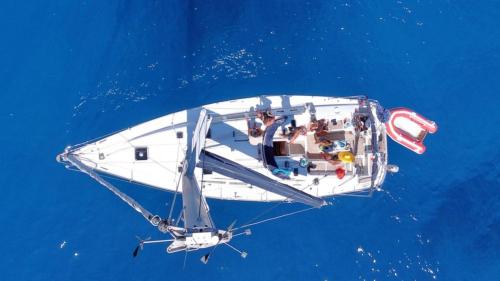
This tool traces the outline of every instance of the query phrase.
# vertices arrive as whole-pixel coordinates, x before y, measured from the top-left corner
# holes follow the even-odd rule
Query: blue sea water
[[[0,107],[1,133],[0,260],[0,280],[400,280],[498,280],[500,275],[500,185],[498,111],[500,84],[500,1],[481,1],[274,1],[188,0],[150,1],[128,0],[91,1],[6,1],[0,2]],[[96,137],[172,112],[211,102],[265,94],[308,93],[343,96],[365,94],[388,107],[407,106],[438,122],[440,131],[426,139],[428,150],[422,157],[390,142],[390,162],[400,166],[400,173],[388,176],[382,190],[370,198],[337,198],[333,206],[254,227],[252,236],[235,240],[234,245],[250,253],[244,261],[228,248],[219,247],[207,266],[198,262],[202,252],[190,253],[183,270],[183,255],[166,255],[163,247],[147,247],[136,260],[130,255],[137,242],[134,235],[162,237],[138,215],[87,176],[64,169],[54,158],[65,146]],[[242,223],[268,208],[267,204],[209,201],[216,224],[223,227],[237,219]],[[122,188],[155,212],[165,215],[172,195],[119,182]],[[301,208],[296,205],[286,205],[269,216]]]

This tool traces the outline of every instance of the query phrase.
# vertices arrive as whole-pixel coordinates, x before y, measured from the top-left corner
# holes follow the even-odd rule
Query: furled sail
[[[209,213],[209,208],[207,202],[203,196],[194,174],[194,168],[205,142],[206,136],[211,123],[211,117],[207,114],[205,109],[201,109],[198,121],[194,130],[192,133],[192,140],[191,147],[187,150],[182,177],[182,192],[184,215],[184,227],[188,229],[202,228],[214,228],[214,225]]]
[[[215,227],[209,213],[209,208],[206,202],[205,197],[201,196],[201,191],[196,179],[193,175],[189,176],[187,175],[183,175],[182,182],[182,195],[184,214],[184,226],[186,229],[207,228],[213,228]]]
[[[287,198],[288,199],[315,207],[320,207],[326,204],[325,200],[314,196],[270,178],[260,173],[254,171],[235,162],[210,152],[202,150],[199,156],[200,161],[197,164],[198,167],[218,173],[228,177],[236,179],[274,193],[278,194]]]

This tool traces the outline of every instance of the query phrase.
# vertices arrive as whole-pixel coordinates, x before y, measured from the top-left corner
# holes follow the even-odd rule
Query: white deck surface
[[[319,174],[312,175],[307,173],[306,169],[298,167],[299,175],[289,180],[280,180],[263,166],[258,146],[249,143],[247,133],[247,121],[244,119],[220,121],[216,116],[244,112],[248,113],[251,109],[283,108],[284,114],[290,113],[288,109],[295,106],[303,106],[307,103],[314,103],[316,119],[343,120],[331,130],[351,134],[349,139],[354,139],[354,128],[350,123],[354,111],[358,106],[358,101],[354,99],[310,96],[265,96],[217,103],[203,106],[214,118],[211,127],[211,135],[206,142],[206,150],[222,156],[303,191],[320,197],[365,190],[371,186],[371,181],[367,180],[371,172],[371,153],[356,155],[356,162],[366,167],[368,175],[359,176],[353,163],[345,165],[346,176],[340,180],[333,174],[326,176]],[[97,171],[164,190],[175,191],[178,183],[179,170],[187,148],[187,140],[191,135],[198,119],[199,107],[174,113],[146,122],[82,147],[75,151],[82,162]],[[203,184],[201,184],[202,172],[201,168],[196,168],[195,173],[197,179],[203,187],[203,193],[206,197],[235,200],[266,201],[283,200],[283,197],[244,183],[215,173],[203,175]],[[293,116],[298,126],[309,124],[311,112],[306,110],[302,114]],[[135,160],[135,151],[136,147],[146,147],[148,151],[148,160],[142,161]],[[295,141],[305,148],[318,146],[311,143],[311,132],[308,136],[301,136]],[[377,122],[376,127],[381,129],[383,151],[387,151],[384,125]],[[329,164],[318,158],[315,170],[328,169]],[[291,155],[287,160],[292,165],[304,155]],[[382,170],[375,185],[380,185],[385,175],[385,165]],[[275,140],[287,141],[279,129],[275,135]],[[361,140],[369,144],[370,134],[365,134]],[[284,161],[283,157],[275,157],[279,164]],[[313,184],[316,178],[320,184]],[[177,134],[182,134],[182,138],[178,138]]]

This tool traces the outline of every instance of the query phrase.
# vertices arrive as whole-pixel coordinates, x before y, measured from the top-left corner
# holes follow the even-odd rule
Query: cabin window
[[[136,148],[135,149],[135,160],[147,160],[148,158],[148,151],[146,147],[138,147]]]

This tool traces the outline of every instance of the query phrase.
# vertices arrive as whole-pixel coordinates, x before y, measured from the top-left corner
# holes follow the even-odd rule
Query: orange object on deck
[[[336,171],[337,178],[340,179],[344,178],[345,174],[345,170],[342,168],[337,168]]]

